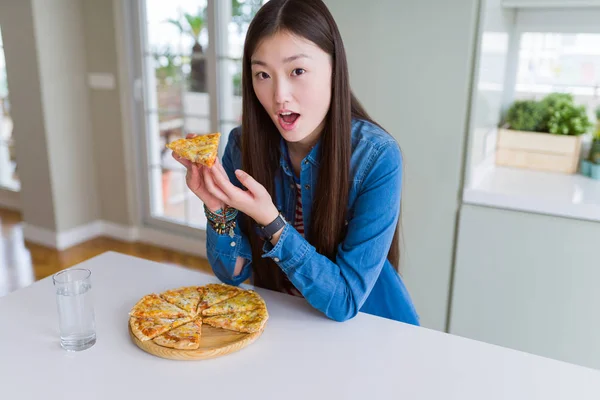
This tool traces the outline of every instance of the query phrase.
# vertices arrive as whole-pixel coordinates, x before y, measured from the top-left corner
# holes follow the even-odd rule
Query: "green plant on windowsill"
[[[551,93],[540,101],[530,100],[520,100],[513,103],[506,116],[506,122],[512,130],[548,133],[562,135],[577,136],[587,133],[592,126],[586,112],[585,106],[576,106],[572,94],[558,93]]]
[[[548,132],[553,134],[570,135],[577,136],[587,133],[593,125],[589,119],[586,111],[585,106],[576,106],[571,100],[561,99],[547,108],[549,115],[547,122]]]
[[[593,141],[588,160],[596,164],[600,164],[600,105],[596,109],[596,116],[597,120],[596,129],[594,133]]]
[[[506,118],[506,122],[511,129],[519,131],[537,131],[542,122],[543,112],[540,102],[533,100],[519,100],[514,102],[507,112]]]

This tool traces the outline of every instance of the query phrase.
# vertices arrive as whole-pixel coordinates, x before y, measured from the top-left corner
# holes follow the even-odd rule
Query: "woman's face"
[[[280,133],[287,142],[313,146],[316,142],[322,131],[330,105],[331,97],[332,62],[330,56],[313,43],[307,40],[283,31],[266,38],[260,42],[251,58],[253,88],[258,99],[273,121]]]

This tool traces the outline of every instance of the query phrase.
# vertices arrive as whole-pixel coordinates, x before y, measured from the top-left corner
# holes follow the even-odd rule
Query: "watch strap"
[[[275,233],[279,231],[283,227],[286,225],[286,221],[280,213],[273,221],[265,226],[259,226],[259,235],[265,240],[270,241]]]

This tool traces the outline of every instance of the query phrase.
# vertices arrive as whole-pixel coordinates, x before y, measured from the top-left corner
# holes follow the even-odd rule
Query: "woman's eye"
[[[304,74],[306,71],[304,69],[300,68],[297,68],[292,71],[292,75],[296,76]]]
[[[261,80],[266,79],[270,76],[264,72],[259,72],[255,74],[256,77]]]

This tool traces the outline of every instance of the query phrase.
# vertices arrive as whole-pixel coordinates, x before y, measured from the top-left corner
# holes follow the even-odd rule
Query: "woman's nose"
[[[277,82],[275,86],[274,97],[275,103],[282,104],[290,101],[291,95],[291,89],[289,83],[285,80],[282,79]]]

